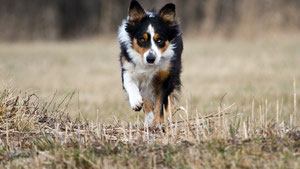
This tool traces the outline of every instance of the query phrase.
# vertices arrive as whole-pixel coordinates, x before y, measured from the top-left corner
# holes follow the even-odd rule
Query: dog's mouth
[[[145,65],[150,67],[158,65],[155,63],[145,63]]]

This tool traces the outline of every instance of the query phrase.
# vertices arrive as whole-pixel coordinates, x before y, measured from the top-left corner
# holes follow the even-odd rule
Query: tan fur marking
[[[164,121],[164,116],[160,116],[161,104],[161,93],[160,93],[156,96],[155,109],[155,115],[154,119],[153,124],[158,124]]]
[[[156,33],[154,36],[154,39],[156,42],[159,37],[160,37],[159,34]]]
[[[124,65],[126,61],[126,60],[125,56],[122,56],[122,64]]]
[[[166,79],[166,77],[167,79],[170,73],[171,65],[172,64],[170,64],[167,70],[162,70],[158,72],[157,72],[156,76],[157,80],[162,81]]]
[[[157,74],[157,78],[161,81],[166,79],[169,75],[170,74],[170,70],[169,69],[164,71],[159,71]]]
[[[151,112],[153,112],[154,108],[154,105],[152,101],[148,100],[144,100],[143,109],[145,114],[147,114]]]
[[[163,48],[159,48],[162,54],[163,53],[168,49],[168,48],[170,44],[168,40],[167,42],[166,40],[165,45]]]
[[[148,39],[148,34],[146,32],[143,36],[143,37],[145,40],[146,42]]]
[[[133,42],[133,49],[137,52],[143,57],[144,57],[144,53],[149,49],[141,47],[137,44],[137,39],[134,39]]]

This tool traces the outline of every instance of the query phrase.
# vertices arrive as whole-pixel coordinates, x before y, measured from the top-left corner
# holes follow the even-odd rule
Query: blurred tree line
[[[0,0],[0,40],[39,39],[69,39],[93,36],[101,34],[116,34],[119,25],[126,16],[130,0]],[[159,8],[167,2],[174,2],[177,6],[177,16],[180,20],[181,26],[185,34],[192,32],[210,34],[223,34],[227,36],[231,36],[237,34],[249,34],[257,32],[272,31],[299,31],[300,27],[300,0],[139,0],[146,9]]]

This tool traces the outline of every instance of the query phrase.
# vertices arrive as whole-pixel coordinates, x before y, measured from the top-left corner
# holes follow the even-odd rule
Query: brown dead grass
[[[189,112],[182,107],[177,112],[183,119],[179,121],[173,120],[170,112],[164,124],[158,126],[146,127],[139,121],[127,123],[115,119],[115,123],[107,124],[96,121],[88,121],[81,118],[72,120],[65,111],[68,106],[70,97],[60,103],[51,102],[43,104],[35,94],[8,89],[1,89],[0,106],[1,110],[0,121],[0,162],[4,167],[13,168],[106,168],[154,168],[158,167],[179,168],[264,168],[299,168],[300,140],[300,131],[298,119],[299,115],[291,113],[289,122],[282,121],[282,118],[278,111],[278,120],[274,121],[267,118],[268,112],[263,110],[260,116],[254,117],[249,114],[237,112],[232,109],[234,104],[227,107],[219,106],[219,111],[209,116],[202,116],[197,114],[196,118],[189,119]]]

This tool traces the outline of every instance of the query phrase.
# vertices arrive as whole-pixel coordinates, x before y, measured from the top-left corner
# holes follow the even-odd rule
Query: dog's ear
[[[171,25],[174,23],[175,19],[175,4],[171,3],[166,4],[163,8],[162,6],[162,8],[159,12],[159,16],[162,20]]]
[[[138,1],[134,0],[132,0],[130,4],[129,11],[129,23],[134,24],[138,23],[139,22],[145,17],[147,16],[146,12],[145,11]]]

